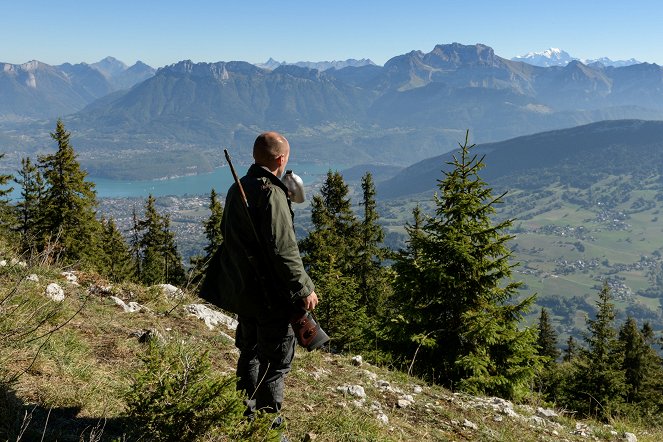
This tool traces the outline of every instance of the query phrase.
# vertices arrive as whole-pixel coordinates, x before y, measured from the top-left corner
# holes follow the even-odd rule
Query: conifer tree
[[[42,224],[43,222],[41,211],[45,188],[45,184],[42,176],[37,166],[33,163],[29,157],[21,159],[21,168],[18,172],[18,177],[14,179],[16,183],[21,186],[21,199],[17,203],[17,213],[18,217],[17,228],[21,238],[21,245],[24,252],[30,249],[41,250],[43,247],[43,241],[44,237]]]
[[[223,234],[221,228],[221,223],[223,216],[223,208],[216,192],[212,187],[210,194],[210,205],[209,203],[210,214],[209,218],[204,223],[204,228],[207,244],[204,249],[205,253],[204,262],[208,262],[212,255],[214,254],[221,244],[223,240]]]
[[[198,283],[206,271],[208,265],[214,253],[217,251],[223,240],[223,236],[221,227],[221,223],[223,216],[223,207],[214,188],[212,188],[210,194],[210,202],[209,206],[210,212],[210,216],[203,223],[204,230],[207,243],[205,247],[203,256],[198,255],[190,257],[191,266],[190,275],[191,279],[194,283]]]
[[[567,340],[567,345],[564,351],[563,360],[565,362],[570,362],[575,358],[577,351],[577,344],[573,336],[569,336]]]
[[[145,218],[137,222],[137,228],[142,234],[139,244],[141,253],[140,266],[140,280],[146,284],[167,283],[182,285],[185,279],[185,271],[174,240],[174,234],[170,229],[170,217],[160,215],[156,210],[154,197],[149,194],[145,209]]]
[[[371,173],[367,172],[362,179],[361,185],[363,193],[363,218],[358,227],[359,237],[359,243],[357,253],[357,261],[353,271],[357,277],[360,303],[366,306],[369,318],[373,318],[383,313],[385,300],[389,293],[389,285],[387,279],[387,269],[383,268],[382,263],[386,255],[386,251],[381,245],[384,239],[384,231],[378,223],[379,216],[377,212],[377,206],[375,198],[376,192]]]
[[[617,331],[615,327],[615,312],[610,287],[605,283],[599,294],[599,298],[597,302],[597,313],[594,319],[587,319],[588,331],[584,338],[588,348],[579,349],[578,356],[572,360],[573,368],[573,377],[566,393],[568,398],[567,405],[585,415],[607,418],[620,411],[626,392],[626,381],[623,366],[624,356],[617,338]]]
[[[538,336],[537,343],[539,348],[538,350],[538,354],[547,358],[550,364],[554,364],[554,363],[560,355],[560,351],[557,347],[557,336],[555,331],[552,326],[548,312],[545,308],[542,308],[539,319],[538,330]]]
[[[137,214],[135,205],[132,209],[132,225],[129,234],[129,250],[134,264],[133,266],[135,270],[135,275],[140,279],[142,275],[142,261],[141,238],[141,232],[140,221]]]
[[[365,334],[353,331],[359,326],[367,326],[365,308],[360,302],[353,270],[356,262],[358,239],[358,223],[352,210],[348,194],[349,190],[340,173],[329,171],[326,179],[322,186],[320,195],[315,195],[312,200],[312,218],[313,228],[300,243],[300,250],[304,253],[303,261],[308,273],[316,285],[316,292],[321,293],[320,304],[317,310],[321,325],[329,333],[332,340],[331,345],[338,350],[361,347],[362,343],[356,340]]]
[[[134,263],[127,244],[112,218],[101,221],[103,227],[101,247],[103,252],[103,256],[101,264],[101,271],[108,276],[111,281],[118,282],[126,281],[132,279],[134,275]]]
[[[624,355],[622,369],[624,370],[627,390],[625,399],[627,403],[634,405],[642,415],[655,415],[663,411],[663,398],[660,394],[663,390],[663,368],[661,359],[648,341],[651,337],[649,324],[645,324],[642,331],[638,329],[635,319],[629,317],[619,331],[619,339]]]
[[[537,390],[549,400],[555,401],[559,391],[561,373],[556,362],[560,354],[557,344],[557,336],[552,326],[548,312],[545,308],[542,308],[539,316],[537,346],[539,356],[541,356],[544,367],[537,377],[535,385]]]
[[[8,233],[14,221],[14,214],[12,206],[9,203],[7,196],[13,191],[13,187],[4,188],[14,176],[7,174],[0,174],[0,230],[4,231],[5,234]],[[4,153],[0,154],[0,160],[6,155]]]
[[[93,182],[86,181],[87,173],[80,168],[75,151],[70,143],[70,133],[66,131],[62,120],[58,119],[55,131],[50,136],[57,142],[58,148],[54,154],[39,156],[39,162],[46,185],[43,202],[42,216],[44,232],[50,236],[51,241],[57,241],[60,248],[60,256],[70,263],[94,263],[98,254],[98,244],[96,240],[101,229],[95,213],[97,202]]]
[[[483,160],[471,155],[467,137],[450,164],[452,168],[438,184],[441,195],[435,194],[436,214],[425,221],[418,236],[410,237],[410,246],[417,252],[416,267],[406,275],[398,275],[399,279],[417,276],[417,281],[400,281],[397,285],[407,291],[398,295],[416,318],[410,318],[408,333],[415,344],[426,344],[419,353],[421,372],[432,376],[433,370],[438,379],[473,393],[495,394],[504,397],[519,397],[528,392],[530,384],[540,365],[535,346],[536,336],[533,329],[519,330],[519,323],[533,301],[533,296],[515,302],[516,291],[521,283],[510,281],[511,274],[510,253],[505,244],[512,237],[501,232],[511,226],[511,219],[494,224],[490,218],[503,195],[496,198],[492,197],[492,190],[480,178],[478,173],[484,166]]]

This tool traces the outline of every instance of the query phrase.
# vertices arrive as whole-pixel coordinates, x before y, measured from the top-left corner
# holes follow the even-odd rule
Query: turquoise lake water
[[[233,182],[233,178],[229,167],[225,166],[216,169],[210,173],[158,180],[142,181],[120,181],[91,177],[87,179],[94,182],[96,186],[97,197],[102,198],[133,197],[147,197],[150,193],[154,196],[163,196],[172,195],[176,196],[208,194],[213,187],[219,194],[224,194]],[[289,164],[288,168],[301,177],[306,185],[310,185],[324,177],[329,169],[336,170],[329,165],[311,164]],[[238,165],[235,170],[240,177],[246,173],[248,166]]]

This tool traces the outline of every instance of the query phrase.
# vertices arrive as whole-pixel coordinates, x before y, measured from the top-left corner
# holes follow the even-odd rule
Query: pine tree
[[[379,216],[377,212],[377,206],[375,198],[376,192],[371,173],[367,172],[362,179],[361,185],[363,192],[363,218],[358,227],[359,241],[356,265],[354,267],[354,273],[357,277],[360,303],[366,306],[369,317],[373,318],[383,313],[386,298],[389,294],[389,286],[387,269],[383,268],[382,263],[387,253],[381,245],[384,239],[384,231],[378,223]]]
[[[204,248],[205,256],[195,256],[191,257],[191,280],[198,283],[204,274],[213,255],[217,251],[223,240],[223,233],[221,227],[221,223],[223,216],[223,207],[214,188],[212,188],[210,194],[210,205],[209,203],[210,215],[203,224],[205,235],[207,240],[207,244]]]
[[[216,192],[212,187],[210,194],[210,205],[209,203],[210,214],[209,218],[204,223],[204,228],[207,244],[204,249],[205,253],[204,261],[207,262],[220,246],[223,240],[223,233],[221,229],[221,223],[223,216],[223,208]]]
[[[358,224],[355,216],[351,209],[347,186],[339,173],[329,171],[321,189],[321,194],[312,198],[312,218],[313,228],[300,243],[300,250],[304,253],[303,262],[316,286],[316,293],[320,293],[320,303],[316,311],[322,327],[327,331],[332,340],[331,345],[339,351],[351,348],[357,350],[365,344],[362,340],[366,334],[357,330],[368,325],[365,313],[365,307],[360,303],[356,279],[353,273],[356,262],[358,239]]]
[[[103,253],[103,257],[101,263],[101,271],[111,280],[115,282],[119,282],[131,280],[134,275],[134,263],[128,247],[121,233],[112,218],[101,221],[103,228],[101,245]]]
[[[149,194],[145,208],[145,218],[137,222],[137,228],[142,234],[139,244],[140,250],[140,280],[145,284],[168,283],[180,285],[185,282],[185,273],[181,258],[177,250],[174,238],[174,234],[170,229],[170,217],[160,215],[156,210],[154,197]]]
[[[18,172],[18,176],[14,181],[21,186],[21,199],[17,203],[17,208],[18,218],[17,229],[20,235],[22,248],[25,252],[33,248],[35,251],[43,249],[43,241],[44,237],[43,226],[43,218],[41,212],[45,189],[45,183],[37,165],[33,164],[30,158],[26,157],[21,160],[21,168]]]
[[[418,281],[399,281],[398,286],[408,291],[398,295],[416,318],[410,318],[408,333],[414,342],[424,344],[419,353],[421,372],[431,375],[433,371],[440,380],[474,393],[495,394],[504,397],[519,397],[526,393],[533,378],[540,365],[535,346],[536,335],[532,329],[519,330],[518,326],[533,301],[533,296],[515,303],[516,292],[521,283],[509,281],[511,274],[510,253],[505,245],[512,237],[501,232],[509,227],[512,221],[508,220],[494,224],[490,218],[503,195],[493,198],[491,189],[479,178],[478,173],[484,166],[483,160],[471,155],[466,135],[465,143],[460,145],[460,157],[455,156],[450,164],[452,168],[438,184],[441,195],[435,195],[436,215],[426,220],[418,235],[410,238],[410,245],[417,255],[414,270],[411,263],[404,263],[410,269],[406,275],[398,275],[399,279],[416,276]]]
[[[599,298],[597,302],[597,313],[594,319],[587,319],[588,331],[584,337],[587,347],[579,349],[578,356],[572,360],[573,368],[573,378],[569,384],[567,395],[567,405],[585,415],[603,418],[608,418],[621,409],[627,389],[626,384],[625,374],[622,368],[624,359],[617,337],[617,331],[615,327],[615,312],[610,287],[605,283],[599,294]]]
[[[8,233],[14,220],[14,214],[12,206],[9,203],[7,196],[13,191],[13,187],[4,188],[14,177],[8,174],[0,174],[0,230],[3,230],[5,234]],[[3,152],[0,156],[0,161],[5,155]]]
[[[619,331],[619,339],[624,355],[622,369],[624,370],[627,390],[625,399],[627,403],[634,405],[641,415],[656,415],[663,411],[663,399],[660,394],[663,389],[663,367],[661,358],[651,346],[652,336],[650,324],[644,324],[642,331],[638,329],[635,319],[629,317]]]
[[[563,359],[564,362],[570,362],[575,358],[577,351],[577,345],[575,340],[572,335],[568,337],[566,348],[564,352]]]
[[[537,344],[539,348],[538,354],[548,359],[552,365],[560,355],[560,351],[557,347],[557,336],[555,331],[552,326],[547,310],[542,307],[539,319]]]
[[[97,239],[101,230],[100,224],[96,219],[95,209],[97,204],[94,183],[86,181],[87,173],[81,169],[74,150],[70,143],[70,133],[66,131],[62,121],[58,119],[55,132],[51,133],[51,137],[57,142],[58,148],[56,153],[39,157],[40,166],[46,185],[42,208],[44,232],[49,235],[51,241],[57,241],[60,249],[60,256],[70,263],[94,263],[98,254],[98,244]]]

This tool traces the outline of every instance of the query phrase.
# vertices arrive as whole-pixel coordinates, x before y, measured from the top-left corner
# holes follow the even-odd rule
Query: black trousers
[[[237,389],[245,391],[248,397],[246,414],[251,414],[258,410],[263,410],[272,413],[277,413],[281,408],[284,395],[284,383],[285,375],[290,371],[295,349],[296,340],[287,316],[276,312],[270,312],[255,318],[239,317],[235,343],[240,352],[236,373],[238,377]]]

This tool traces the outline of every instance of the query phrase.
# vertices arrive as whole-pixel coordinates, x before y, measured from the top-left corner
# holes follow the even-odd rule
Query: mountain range
[[[113,91],[64,119],[84,163],[100,176],[115,177],[120,169],[123,177],[155,178],[161,176],[160,169],[180,167],[179,173],[198,173],[221,163],[219,146],[231,146],[241,161],[250,161],[250,144],[260,130],[273,129],[283,131],[297,148],[297,161],[316,162],[343,167],[366,163],[404,166],[451,150],[469,128],[472,139],[481,143],[612,119],[663,119],[663,71],[659,65],[644,63],[622,67],[586,65],[576,59],[565,66],[542,67],[498,57],[490,46],[453,44],[437,45],[429,52],[415,51],[395,56],[381,66],[369,64],[322,71],[294,65],[281,65],[271,70],[240,61],[205,63],[183,61],[164,67],[130,89],[118,90],[101,79],[103,69],[113,78],[113,62],[97,66],[77,65],[79,69],[100,74],[87,80],[87,87],[77,86],[77,97],[100,95],[102,86]],[[17,143],[23,152],[46,145],[53,122],[8,125],[0,139],[0,151],[12,151]],[[36,85],[46,83],[36,72],[63,69],[37,64],[33,68]],[[16,104],[0,112],[5,121],[27,107]],[[27,110],[42,109],[35,94]],[[74,71],[65,75],[72,87],[59,89],[72,91]],[[48,97],[59,97],[58,104],[64,101],[52,87]],[[0,78],[0,93],[6,96],[8,89]],[[13,81],[27,91],[26,82]],[[142,163],[149,157],[149,168]]]
[[[155,69],[139,61],[130,67],[112,57],[108,57],[98,62],[91,64],[82,63],[74,64],[66,63],[55,67],[36,61],[19,64],[0,63],[0,120],[10,120],[30,118],[45,118],[69,114],[81,109],[86,105],[115,91],[126,89],[152,76]]]
[[[558,48],[550,48],[540,52],[530,52],[524,55],[511,58],[512,61],[519,61],[538,66],[546,67],[555,66],[564,66],[573,61],[580,61],[584,64],[589,65],[593,65],[597,64],[606,67],[622,67],[642,63],[634,58],[626,60],[618,60],[614,61],[607,57],[603,57],[596,59],[582,59],[573,57],[567,52]]]

